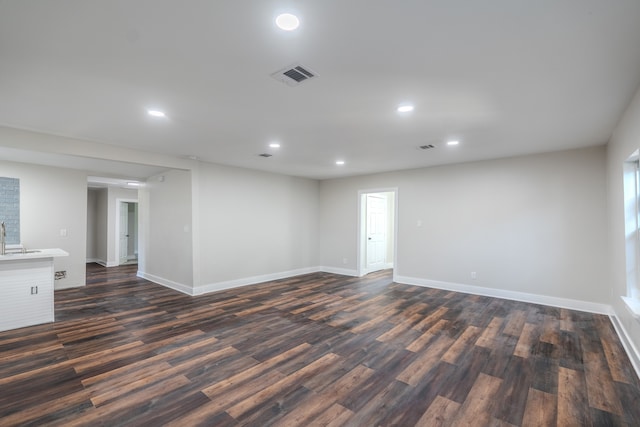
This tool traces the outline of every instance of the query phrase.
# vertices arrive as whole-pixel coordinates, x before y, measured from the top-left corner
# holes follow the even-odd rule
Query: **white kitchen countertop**
[[[4,255],[0,255],[0,262],[7,261],[13,261],[27,259],[40,259],[45,258],[62,257],[67,256],[70,254],[62,249],[56,248],[51,248],[47,249],[27,249],[26,253],[21,253],[23,252],[13,250],[9,253]]]

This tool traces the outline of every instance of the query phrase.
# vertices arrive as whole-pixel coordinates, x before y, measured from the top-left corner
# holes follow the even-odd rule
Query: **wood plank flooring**
[[[640,426],[640,384],[607,316],[393,283],[387,270],[360,279],[319,272],[193,298],[135,277],[136,266],[106,268],[89,264],[86,287],[56,291],[56,323],[0,333],[0,425],[94,426],[98,425],[253,426]]]

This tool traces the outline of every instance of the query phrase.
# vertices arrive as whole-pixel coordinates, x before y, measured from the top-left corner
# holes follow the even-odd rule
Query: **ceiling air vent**
[[[289,86],[296,86],[303,82],[311,79],[317,77],[317,73],[311,70],[307,67],[300,64],[294,64],[290,66],[275,72],[271,74],[273,78],[286,84]]]
[[[435,145],[429,144],[428,145],[424,145],[417,147],[422,150],[426,150],[435,148]]]
[[[272,154],[267,153],[263,153],[258,155],[261,157],[267,158],[272,156]]]

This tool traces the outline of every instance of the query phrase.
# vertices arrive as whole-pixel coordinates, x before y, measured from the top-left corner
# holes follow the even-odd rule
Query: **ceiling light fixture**
[[[166,116],[166,115],[163,111],[155,110],[147,110],[149,116],[160,118],[165,118]]]
[[[137,182],[127,182],[127,185],[132,186],[133,186],[137,187],[141,185],[141,183]]]
[[[345,163],[345,161],[341,160],[339,160],[334,163],[337,165],[344,165]]]
[[[402,105],[398,107],[397,110],[400,113],[405,113],[410,112],[414,110],[414,106],[412,105]]]
[[[455,146],[459,144],[459,141],[455,140],[450,140],[452,141],[448,141],[447,144],[449,146]]]
[[[292,31],[298,28],[300,23],[299,19],[294,15],[289,13],[285,13],[277,16],[275,21],[277,26],[281,29],[287,31]]]
[[[268,145],[270,146],[268,147],[273,148],[280,148],[280,144],[278,143],[272,143]]]

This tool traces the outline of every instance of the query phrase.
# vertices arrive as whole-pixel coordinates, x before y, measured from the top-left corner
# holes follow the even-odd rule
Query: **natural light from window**
[[[637,149],[625,162],[623,169],[624,173],[624,196],[625,228],[625,246],[627,281],[627,294],[621,297],[636,318],[640,319],[640,179],[639,152]]]

